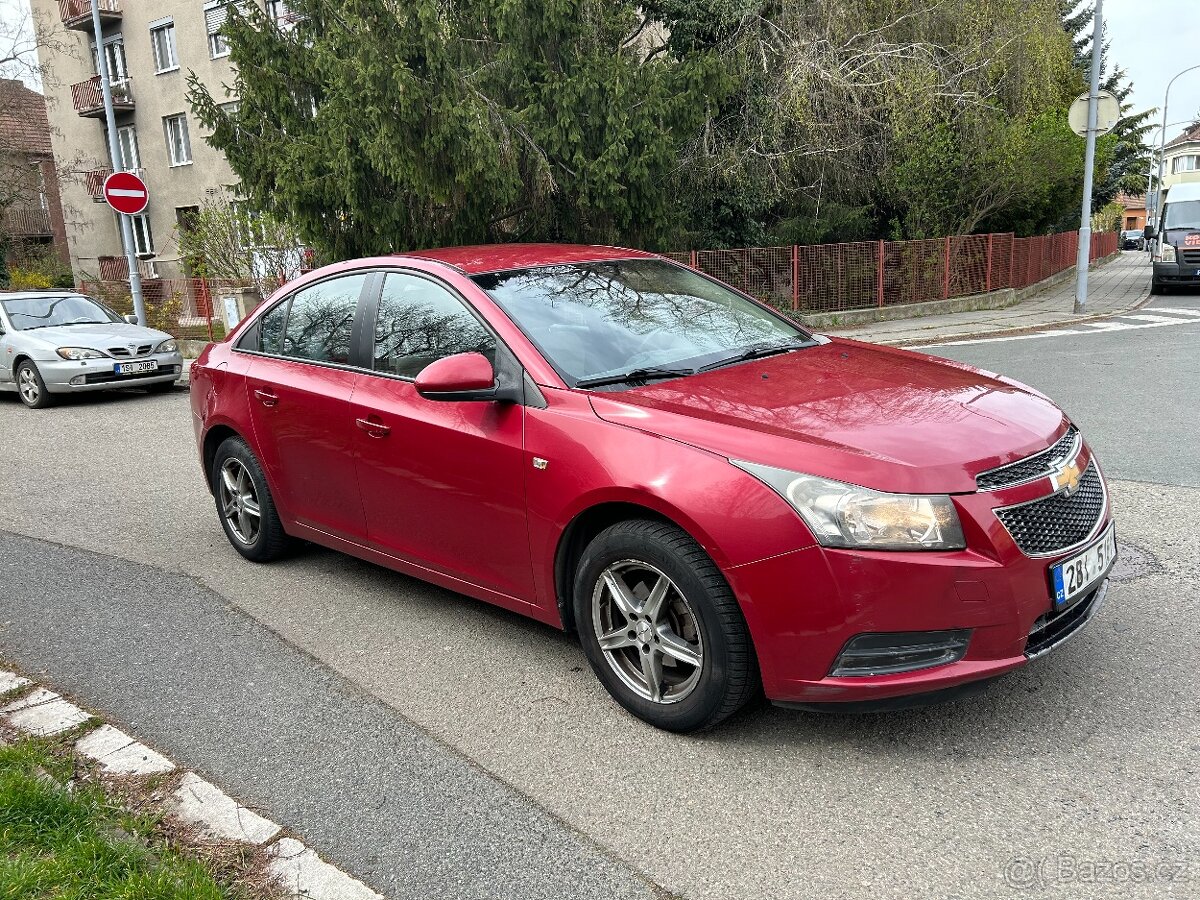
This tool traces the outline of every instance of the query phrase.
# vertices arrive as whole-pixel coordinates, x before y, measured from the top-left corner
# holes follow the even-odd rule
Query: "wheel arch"
[[[660,510],[629,500],[610,500],[596,503],[577,513],[560,534],[554,558],[554,583],[557,606],[563,629],[570,634],[575,631],[574,611],[571,599],[575,572],[588,544],[605,529],[621,521],[643,519],[668,523],[686,532],[704,548],[705,543],[684,523]]]
[[[210,427],[204,436],[202,448],[202,459],[205,481],[211,494],[215,492],[215,485],[213,481],[213,464],[217,450],[224,441],[231,437],[237,437],[245,440],[244,436],[228,424],[220,423]]]

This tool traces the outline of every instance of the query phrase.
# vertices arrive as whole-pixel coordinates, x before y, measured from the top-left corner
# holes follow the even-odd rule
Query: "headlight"
[[[892,494],[749,462],[730,460],[734,465],[750,473],[776,491],[795,508],[821,545],[829,547],[910,550],[932,549],[943,550],[964,549],[966,545],[962,530],[953,502],[947,495],[920,495]]]
[[[86,348],[64,347],[57,349],[57,353],[61,358],[69,360],[79,360],[104,358],[105,354],[95,350]]]
[[[1163,240],[1161,248],[1161,261],[1165,263],[1172,263],[1176,262],[1176,251],[1175,246]]]
[[[155,352],[162,353],[172,353],[178,351],[178,345],[175,339],[169,339],[160,343],[157,347]]]

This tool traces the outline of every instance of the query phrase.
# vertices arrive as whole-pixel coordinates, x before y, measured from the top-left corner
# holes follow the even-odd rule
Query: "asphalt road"
[[[317,548],[268,568],[245,563],[228,547],[199,478],[185,396],[92,398],[36,414],[0,394],[0,527],[14,533],[0,540],[0,654],[214,778],[237,796],[303,835],[322,854],[393,897],[620,896],[660,892],[690,897],[1018,897],[1031,881],[1038,897],[1200,895],[1200,693],[1195,632],[1200,592],[1200,422],[1189,399],[1200,388],[1199,323],[1176,327],[930,349],[1023,379],[1062,401],[1094,444],[1110,479],[1126,562],[1105,608],[1088,629],[1049,657],[1003,679],[982,697],[923,710],[867,716],[809,714],[758,706],[711,733],[688,739],[651,730],[610,703],[572,642],[549,627]],[[1200,308],[1196,295],[1167,301]]]

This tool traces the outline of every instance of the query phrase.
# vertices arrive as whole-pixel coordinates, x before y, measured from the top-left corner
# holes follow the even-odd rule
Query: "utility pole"
[[[118,170],[120,158],[119,147],[108,67],[103,41],[102,27],[97,0],[91,0],[91,12],[97,51],[98,69],[105,111],[109,149],[114,171]],[[118,213],[121,229],[122,241],[127,263],[134,312],[140,325],[145,326],[147,322],[133,238],[132,224],[129,215]]]
[[[1088,110],[1088,126],[1085,148],[1085,162],[1083,195],[1076,268],[1076,290],[1073,312],[1080,315],[1086,312],[1088,271],[1090,259],[1091,229],[1091,213],[1093,186],[1093,175],[1097,126],[1097,108],[1102,52],[1103,30],[1102,0],[1095,1]]]

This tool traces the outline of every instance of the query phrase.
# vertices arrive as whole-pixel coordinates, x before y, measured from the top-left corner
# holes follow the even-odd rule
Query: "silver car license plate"
[[[114,372],[119,375],[142,374],[157,371],[159,367],[157,360],[147,360],[135,362],[114,364]]]

